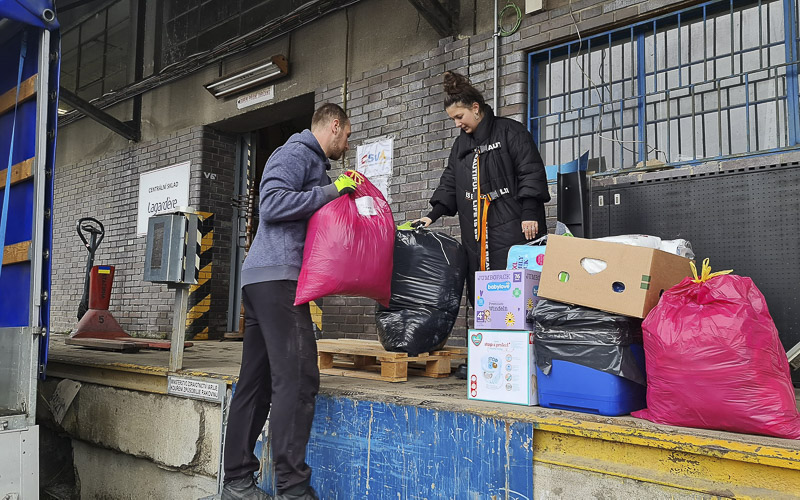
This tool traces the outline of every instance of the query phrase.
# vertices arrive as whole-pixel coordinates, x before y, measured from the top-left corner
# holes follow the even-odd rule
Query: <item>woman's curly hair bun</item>
[[[468,78],[456,72],[450,71],[446,71],[443,75],[443,85],[445,94],[445,108],[455,104],[460,104],[466,106],[472,106],[473,103],[478,103],[484,112],[487,107],[484,99],[481,93],[476,88],[472,86]]]
[[[454,95],[463,94],[471,85],[468,79],[464,76],[458,73],[448,71],[444,73],[443,78],[444,92],[450,95]]]

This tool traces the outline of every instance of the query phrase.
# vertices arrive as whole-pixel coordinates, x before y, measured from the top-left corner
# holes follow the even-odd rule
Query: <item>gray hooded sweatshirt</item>
[[[326,173],[331,168],[330,163],[317,140],[309,129],[294,135],[271,155],[266,164],[260,185],[259,222],[257,233],[242,267],[242,286],[260,282],[282,280],[297,280],[301,267],[308,219],[322,206],[338,197],[338,191]]]

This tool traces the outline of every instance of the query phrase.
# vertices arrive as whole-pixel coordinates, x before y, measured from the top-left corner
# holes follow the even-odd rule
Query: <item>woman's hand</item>
[[[538,221],[522,221],[521,227],[526,239],[531,240],[538,234]]]
[[[412,221],[412,225],[416,226],[420,225],[425,228],[427,228],[431,223],[432,225],[432,220],[428,217],[422,217],[422,218]]]

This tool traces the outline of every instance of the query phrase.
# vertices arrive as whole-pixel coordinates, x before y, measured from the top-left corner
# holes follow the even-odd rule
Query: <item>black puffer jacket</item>
[[[433,208],[428,216],[434,221],[442,215],[451,215],[459,214],[462,242],[469,255],[470,269],[470,279],[478,267],[479,251],[476,238],[475,201],[477,184],[473,182],[473,165],[476,147],[484,146],[490,150],[480,153],[480,174],[482,194],[507,188],[508,193],[491,202],[488,213],[489,264],[491,269],[505,269],[508,251],[511,246],[527,242],[521,227],[522,220],[538,220],[539,236],[547,233],[544,205],[550,198],[543,161],[530,133],[518,121],[495,116],[488,106],[485,115],[472,134],[462,131],[452,147],[448,162],[430,202]]]

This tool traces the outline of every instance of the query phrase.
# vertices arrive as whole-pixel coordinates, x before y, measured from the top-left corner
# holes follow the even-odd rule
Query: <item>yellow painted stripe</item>
[[[545,419],[538,416],[533,419],[532,415],[516,411],[500,412],[475,408],[470,410],[482,415],[510,419],[525,422],[532,422],[536,431],[546,431],[595,439],[618,442],[685,452],[746,462],[783,467],[800,471],[800,447],[795,447],[795,442],[788,441],[794,446],[787,448],[744,442],[709,436],[691,435],[684,432],[679,427],[675,427],[673,432],[646,430],[630,424],[613,424],[555,417]]]
[[[211,231],[206,234],[202,236],[201,243],[201,248],[203,252],[207,251],[212,247],[214,234],[213,228]]]
[[[322,330],[322,311],[320,307],[313,300],[310,304],[310,311],[312,320],[319,330]]]
[[[187,318],[186,325],[191,326],[194,322],[198,318],[202,317],[203,313],[208,311],[210,308],[210,303],[211,299],[210,295],[204,298],[187,313]]]
[[[193,340],[208,340],[208,326],[201,331],[201,332],[194,336]]]
[[[632,479],[729,498],[795,498],[800,491],[800,473],[791,469],[730,459],[661,448],[651,441],[641,445],[547,431],[535,431],[533,435],[534,461]]]
[[[198,278],[198,284],[190,286],[190,293],[194,293],[199,287],[207,282],[211,277],[212,272],[211,271],[211,262],[199,271]]]
[[[33,157],[11,166],[11,184],[13,185],[19,182],[29,179],[33,177],[32,171],[33,167]],[[7,172],[7,167],[0,171],[0,189],[4,188],[6,184]]]

